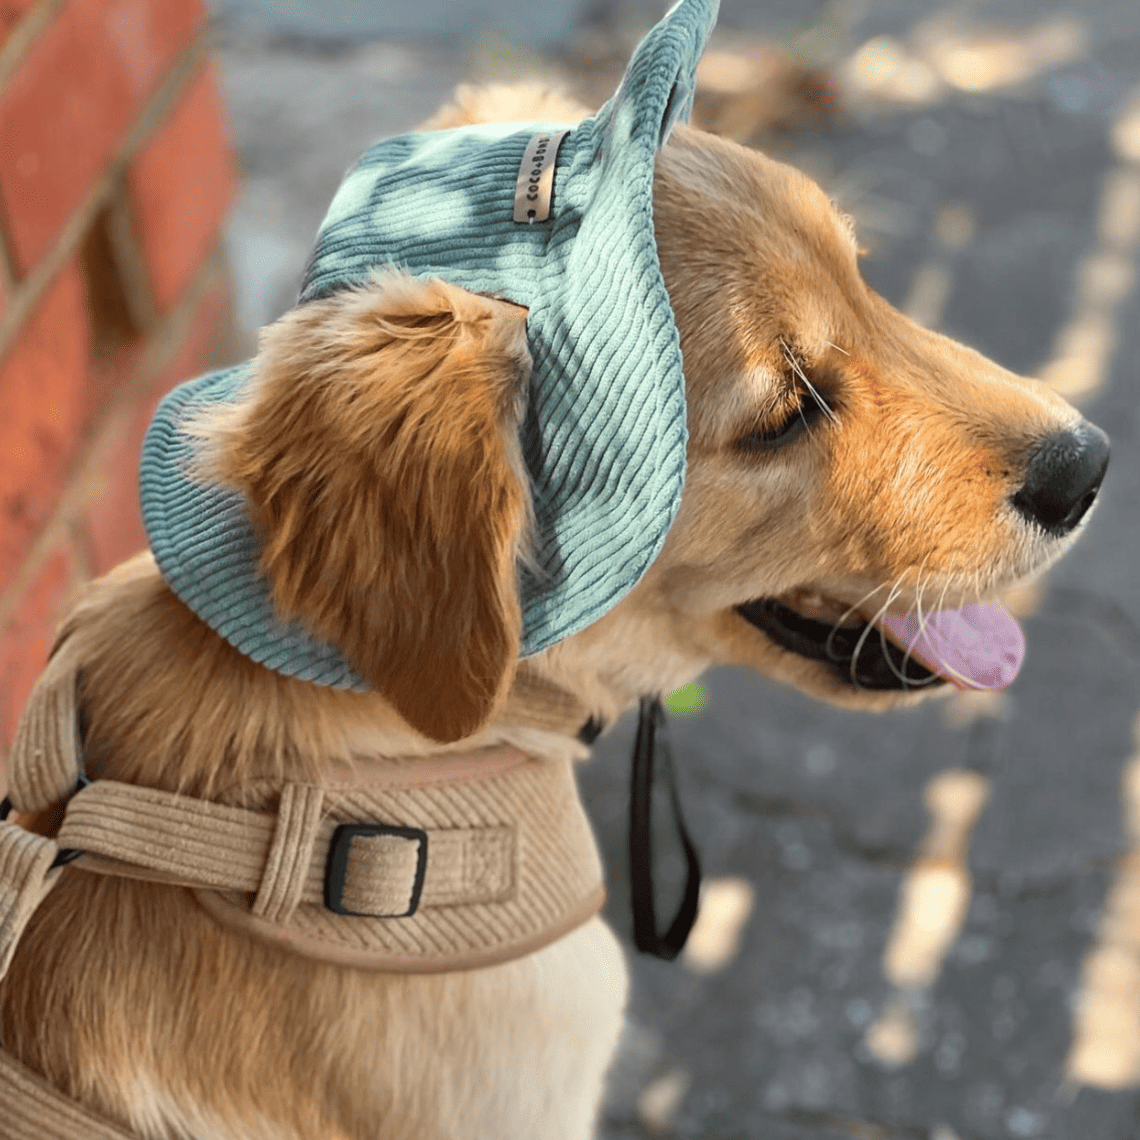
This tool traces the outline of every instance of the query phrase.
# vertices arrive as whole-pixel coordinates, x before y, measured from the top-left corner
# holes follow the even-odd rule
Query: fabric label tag
[[[516,186],[513,217],[515,223],[530,224],[547,220],[550,214],[556,159],[560,145],[570,130],[546,132],[534,136],[528,145],[522,160]]]

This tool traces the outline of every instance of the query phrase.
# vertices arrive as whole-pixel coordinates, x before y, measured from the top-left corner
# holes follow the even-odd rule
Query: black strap
[[[604,729],[605,723],[591,715],[583,725],[582,725],[577,734],[577,738],[582,742],[588,745],[592,745]]]
[[[639,951],[670,961],[676,958],[684,946],[697,917],[701,875],[698,855],[684,823],[671,753],[668,745],[665,714],[659,698],[642,697],[639,708],[639,722],[632,758],[629,838],[630,842],[629,861],[634,940]],[[659,732],[661,767],[668,786],[676,830],[687,862],[687,877],[683,897],[674,919],[664,934],[658,932],[654,899],[652,845],[652,799],[655,751]]]

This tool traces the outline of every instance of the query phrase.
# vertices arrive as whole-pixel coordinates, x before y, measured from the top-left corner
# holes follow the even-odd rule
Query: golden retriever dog
[[[436,759],[505,743],[533,756],[585,758],[581,723],[612,724],[638,696],[672,691],[715,665],[738,664],[848,708],[886,710],[951,688],[885,632],[890,614],[928,614],[992,598],[1055,561],[1076,539],[1107,464],[1107,440],[1052,391],[910,321],[864,284],[852,224],[808,177],[757,152],[680,125],[657,156],[654,189],[656,243],[680,333],[687,389],[689,438],[683,499],[662,551],[634,589],[595,623],[520,662],[516,561],[526,553],[530,506],[518,450],[519,387],[529,369],[525,309],[439,281],[381,272],[368,285],[299,307],[262,334],[256,385],[240,409],[207,425],[203,463],[251,501],[266,541],[263,566],[279,609],[349,651],[373,691],[343,691],[286,678],[241,655],[177,599],[145,553],[88,587],[60,634],[82,669],[87,774],[208,799],[241,782],[290,779],[319,784],[331,770],[381,757]],[[622,1022],[627,977],[618,940],[597,916],[537,952],[482,969],[398,974],[311,960],[218,922],[183,888],[89,872],[69,866],[31,920],[0,990],[4,1049],[68,1096],[147,1140],[524,1140],[590,1137]],[[427,128],[496,121],[574,121],[586,112],[560,93],[528,87],[462,90]],[[375,534],[375,502],[411,500],[408,526]],[[338,502],[334,521],[314,504]]]

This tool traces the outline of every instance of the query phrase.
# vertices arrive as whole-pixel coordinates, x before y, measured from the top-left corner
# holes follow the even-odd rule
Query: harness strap
[[[2,1129],[5,1140],[103,1140],[138,1140],[137,1135],[123,1130],[52,1087],[43,1078],[0,1049],[0,1103],[3,1107]]]
[[[513,887],[514,836],[510,827],[411,829],[357,827],[345,832],[337,821],[321,816],[324,794],[321,788],[297,784],[285,785],[277,812],[254,811],[109,780],[97,780],[71,797],[57,839],[60,846],[85,852],[75,865],[94,872],[256,896],[252,912],[275,923],[287,921],[299,905],[327,902],[330,862],[339,852],[344,872],[340,891],[345,913],[377,917],[409,914],[417,905],[442,906],[496,901]]]
[[[43,810],[64,800],[73,790],[81,770],[79,732],[78,672],[66,641],[57,642],[47,666],[35,684],[18,723],[8,762],[9,798],[19,812],[35,812]]]
[[[302,900],[306,872],[318,838],[324,794],[322,788],[291,784],[282,790],[276,822],[266,861],[251,911],[271,922],[285,922]]]
[[[17,944],[31,916],[58,879],[58,867],[54,867],[59,848],[56,842],[31,833],[12,822],[2,821],[0,825],[0,980],[6,974]]]

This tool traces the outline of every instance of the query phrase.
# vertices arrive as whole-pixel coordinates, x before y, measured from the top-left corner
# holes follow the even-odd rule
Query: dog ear
[[[209,473],[245,493],[265,544],[260,567],[270,580],[274,608],[340,648],[356,669],[415,729],[437,741],[450,742],[477,731],[505,697],[513,677],[521,628],[515,564],[527,535],[531,505],[518,434],[530,365],[525,332],[526,310],[433,280],[419,281],[385,270],[363,287],[304,305],[264,331],[249,400],[206,428]]]

